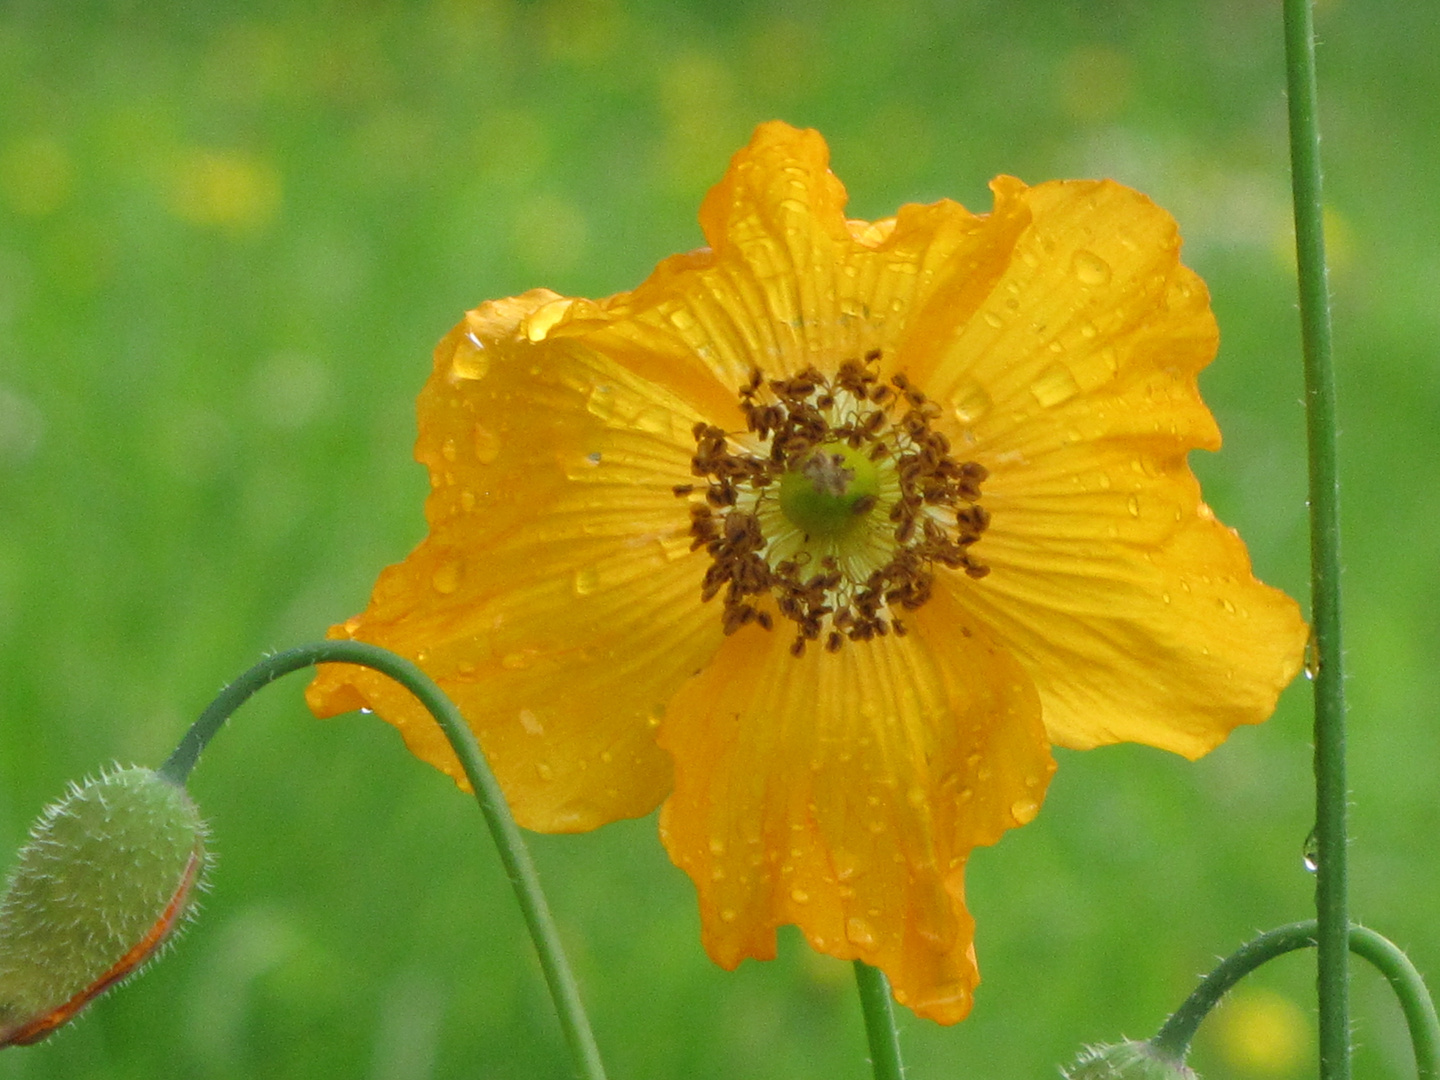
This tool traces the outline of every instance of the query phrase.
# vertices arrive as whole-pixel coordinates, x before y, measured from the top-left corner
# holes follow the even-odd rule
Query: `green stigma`
[[[842,537],[877,504],[880,479],[875,463],[865,454],[841,442],[823,444],[817,447],[794,468],[784,473],[779,483],[779,506],[785,517],[808,537],[830,539]]]

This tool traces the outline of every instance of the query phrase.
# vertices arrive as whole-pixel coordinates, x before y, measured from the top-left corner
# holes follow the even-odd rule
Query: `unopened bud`
[[[114,984],[136,972],[168,939],[184,919],[206,863],[205,827],[184,789],[150,769],[134,767],[115,770],[72,789],[37,820],[0,897],[0,1048],[38,1042]]]
[[[1085,1049],[1073,1064],[1062,1070],[1066,1080],[1197,1080],[1196,1072],[1146,1042],[1128,1041],[1123,1043],[1090,1047]]]

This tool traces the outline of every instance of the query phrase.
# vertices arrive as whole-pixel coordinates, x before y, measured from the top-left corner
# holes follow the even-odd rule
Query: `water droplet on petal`
[[[1023,825],[1033,819],[1038,811],[1039,805],[1035,800],[1026,798],[1015,801],[1011,807],[1011,814],[1017,824]]]
[[[497,435],[483,426],[476,424],[473,430],[473,443],[477,460],[482,464],[489,464],[494,462],[500,453],[500,441]]]
[[[723,922],[730,923],[734,922],[737,917],[737,913],[732,909],[727,908],[720,911],[720,917]]]
[[[791,894],[791,898],[795,903],[800,904],[808,903],[810,897],[808,893],[801,889],[797,888],[792,890]]]
[[[1079,386],[1069,368],[1059,362],[1052,365],[1043,372],[1031,387],[1032,393],[1042,407],[1050,408],[1065,402],[1079,393]]]
[[[708,845],[709,849],[712,855],[721,856],[726,852],[726,845],[723,839],[717,838],[710,838]]]
[[[458,590],[462,574],[462,565],[459,560],[453,559],[444,562],[435,569],[431,576],[431,584],[435,591],[442,595],[451,595]]]
[[[544,734],[544,728],[533,711],[529,709],[520,709],[518,718],[522,728],[526,733],[535,736],[540,736]]]
[[[462,511],[467,513],[472,512],[476,504],[476,497],[473,491],[467,490],[461,490],[460,497],[460,504]]]
[[[993,328],[1001,328],[1004,324],[1003,318],[998,314],[992,311],[987,310],[983,314],[984,321]]]
[[[547,762],[537,762],[535,765],[535,770],[539,779],[543,781],[548,781],[552,780],[554,775],[553,769]]]
[[[1127,501],[1127,505],[1130,516],[1138,518],[1140,515],[1140,503],[1137,495],[1131,494]]]
[[[956,418],[963,424],[969,424],[977,422],[989,412],[992,403],[988,393],[976,382],[972,381],[958,388],[953,399],[953,411]]]
[[[452,381],[468,380],[472,381],[482,379],[488,371],[489,359],[481,342],[473,333],[467,333],[456,346],[451,358],[450,377]]]
[[[587,567],[576,571],[573,577],[573,589],[577,596],[586,596],[594,592],[600,586],[600,572],[594,567]]]
[[[867,922],[857,917],[851,917],[846,924],[846,936],[848,940],[862,948],[873,948],[875,944],[875,933]]]
[[[1110,281],[1112,271],[1109,263],[1094,253],[1085,249],[1078,249],[1073,258],[1072,269],[1076,277],[1082,284],[1090,286],[1100,286]]]

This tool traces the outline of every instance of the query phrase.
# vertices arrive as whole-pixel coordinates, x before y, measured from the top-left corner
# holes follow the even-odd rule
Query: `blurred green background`
[[[757,121],[777,116],[824,131],[858,217],[946,195],[986,209],[988,177],[1112,176],[1143,189],[1180,218],[1188,260],[1211,284],[1224,344],[1202,384],[1227,436],[1226,451],[1194,461],[1217,512],[1245,535],[1262,578],[1306,595],[1301,389],[1291,263],[1279,4],[1273,0],[743,0],[530,0],[193,4],[4,2],[0,21],[0,868],[43,803],[110,760],[158,763],[211,694],[265,651],[304,642],[363,606],[375,574],[421,538],[425,474],[410,458],[414,401],[434,342],[468,306],[539,285],[591,296],[633,287],[660,257],[698,244],[695,207]],[[166,961],[46,1044],[0,1053],[0,1079],[564,1077],[568,1069],[536,966],[475,808],[374,718],[312,720],[295,676],[249,705],[203,760],[191,786],[213,823],[219,862],[201,920]],[[1355,914],[1395,938],[1440,980],[1439,591],[1435,531],[1440,519],[1440,199],[1440,32],[1429,0],[1328,0],[1319,13],[1344,461]],[[1261,928],[1306,916],[1313,886],[1300,855],[1310,820],[1308,694],[1301,682],[1267,726],[1243,731],[1198,766],[1135,746],[1062,757],[1042,816],[973,859],[968,880],[984,980],[972,1018],[950,1030],[904,1018],[903,1041],[916,1079],[1047,1077],[1084,1042],[1150,1034],[1213,960]],[[777,961],[723,974],[703,956],[691,887],[663,857],[651,819],[534,843],[614,1077],[865,1077],[864,1038],[847,965],[812,955],[789,933]],[[1194,1061],[1208,1078],[1309,1077],[1313,961],[1297,955],[1268,968],[1206,1025]],[[1356,971],[1358,1077],[1412,1076],[1403,1024],[1376,976]]]

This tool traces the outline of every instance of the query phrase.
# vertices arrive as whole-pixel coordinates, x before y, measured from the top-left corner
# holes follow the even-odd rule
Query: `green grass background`
[[[1302,597],[1307,592],[1301,387],[1291,261],[1279,5],[1273,0],[765,0],[514,0],[196,4],[0,2],[0,867],[63,784],[112,760],[158,763],[211,694],[265,651],[309,640],[363,605],[376,572],[422,537],[423,470],[410,460],[414,401],[434,342],[469,306],[538,285],[587,296],[633,287],[663,255],[698,244],[697,203],[757,121],[777,116],[825,132],[858,217],[947,195],[986,209],[988,177],[1112,176],[1145,190],[1181,220],[1188,260],[1211,284],[1224,342],[1202,384],[1226,434],[1226,450],[1194,461],[1217,512],[1247,538],[1260,576]],[[164,962],[46,1044],[0,1053],[0,1079],[564,1077],[568,1067],[529,946],[474,807],[373,717],[313,720],[294,676],[251,704],[208,752],[191,785],[213,825],[219,864],[200,921]],[[1341,403],[1356,915],[1397,939],[1439,978],[1440,686],[1440,482],[1439,30],[1429,0],[1328,0],[1318,14]],[[1311,820],[1307,686],[1289,690],[1277,715],[1195,765],[1140,747],[1065,754],[1040,819],[974,856],[968,881],[985,980],[972,1018],[952,1030],[901,1017],[913,1077],[1044,1078],[1084,1042],[1150,1034],[1213,960],[1261,928],[1306,916],[1313,887],[1300,853]],[[534,843],[614,1077],[865,1077],[864,1038],[847,969],[784,935],[779,960],[721,973],[702,954],[691,887],[663,856],[650,819]],[[1412,1076],[1402,1023],[1373,972],[1356,972],[1357,1077]],[[1313,1076],[1308,1059],[1246,1064],[1220,1014],[1203,1032],[1195,1061],[1210,1078]],[[1293,1004],[1290,1032],[1313,1029],[1312,961],[1297,955],[1266,969],[1256,983]]]

